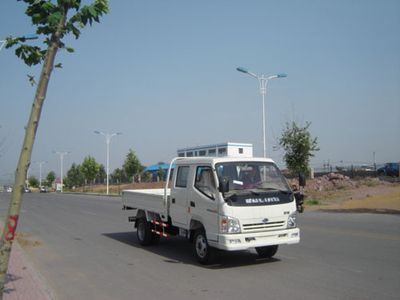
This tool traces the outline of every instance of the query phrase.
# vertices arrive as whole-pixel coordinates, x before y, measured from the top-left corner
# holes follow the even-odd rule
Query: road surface
[[[179,238],[163,239],[158,246],[143,248],[138,244],[134,228],[127,221],[121,208],[120,198],[49,193],[45,194],[25,194],[18,231],[22,233],[22,245],[32,262],[54,291],[58,299],[230,299],[400,299],[400,215],[357,214],[308,212],[300,215],[301,244],[281,247],[273,260],[259,259],[253,251],[220,254],[217,265],[203,266],[196,263],[192,255],[190,242]],[[9,194],[0,192],[0,215],[3,219],[7,210]]]

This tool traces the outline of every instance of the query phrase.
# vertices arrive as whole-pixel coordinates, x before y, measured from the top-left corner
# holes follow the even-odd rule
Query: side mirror
[[[304,187],[306,186],[306,177],[304,173],[299,173],[299,180],[298,178],[299,182],[299,186]]]
[[[297,211],[301,213],[304,211],[304,206],[303,208],[304,200],[304,195],[298,191],[294,192],[294,194],[295,199]]]
[[[219,192],[221,192],[223,194],[229,192],[229,178],[227,177],[220,177],[219,180]]]

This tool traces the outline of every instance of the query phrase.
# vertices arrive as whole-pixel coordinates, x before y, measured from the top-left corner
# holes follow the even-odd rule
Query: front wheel
[[[264,258],[272,258],[276,253],[278,249],[278,245],[272,245],[274,246],[256,247],[256,252],[258,253],[259,257]]]
[[[194,235],[193,244],[193,248],[195,256],[200,263],[203,264],[207,264],[211,263],[214,257],[214,248],[210,247],[207,241],[206,235],[204,230],[197,230]]]

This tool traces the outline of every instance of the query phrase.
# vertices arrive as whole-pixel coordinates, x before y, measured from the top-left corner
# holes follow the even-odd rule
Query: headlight
[[[239,220],[233,217],[221,216],[220,219],[220,232],[223,233],[239,233],[241,232]]]
[[[297,227],[297,213],[296,211],[294,212],[293,213],[289,215],[287,224],[287,228],[293,228]]]

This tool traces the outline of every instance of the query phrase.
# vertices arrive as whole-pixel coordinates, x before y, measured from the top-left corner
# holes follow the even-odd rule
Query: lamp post
[[[106,194],[109,195],[109,149],[111,138],[115,136],[123,134],[121,132],[113,133],[105,133],[97,130],[93,133],[103,135],[106,139],[106,149],[107,147],[106,154]]]
[[[247,74],[255,78],[259,81],[259,86],[260,92],[262,96],[262,116],[263,138],[263,153],[264,159],[266,156],[266,135],[265,122],[266,124],[265,117],[265,98],[267,85],[269,80],[277,78],[283,78],[288,76],[285,74],[278,74],[267,76],[266,77],[263,73],[261,76],[255,74],[244,68],[240,67],[239,66],[236,70],[243,73]]]
[[[63,164],[64,156],[72,152],[68,151],[53,151],[53,153],[58,154],[60,157],[61,173],[60,177],[61,185],[61,194],[63,191]]]
[[[34,34],[29,34],[25,35],[18,38],[23,40],[21,41],[29,40],[33,40],[38,39],[38,35]],[[5,45],[6,47],[7,41],[7,40],[0,40],[0,52]]]
[[[46,161],[39,161],[35,163],[39,164],[39,189],[42,185],[42,165],[48,162]]]

